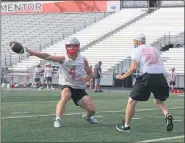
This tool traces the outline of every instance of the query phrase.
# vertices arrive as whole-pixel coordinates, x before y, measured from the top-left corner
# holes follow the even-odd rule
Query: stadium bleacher
[[[2,53],[1,58],[4,58],[5,54],[9,55],[11,53],[13,65],[17,62],[18,62],[19,56],[11,51],[9,47],[9,42],[11,41],[15,41],[19,42],[25,46],[25,47],[29,47],[35,50],[40,50],[40,47],[43,47],[51,44],[51,42],[55,43],[65,37],[67,37],[76,32],[90,25],[111,14],[112,13],[106,12],[99,12],[95,13],[69,13],[65,14],[61,13],[47,14],[40,14],[18,15],[2,15],[1,19],[2,21]],[[7,60],[9,60],[8,57]]]
[[[103,63],[102,66],[103,71],[105,72],[112,68],[114,68],[116,64],[131,55],[131,53],[133,45],[132,40],[134,36],[138,33],[144,33],[147,37],[147,44],[151,44],[166,33],[170,33],[176,35],[177,35],[183,31],[184,23],[183,16],[184,18],[183,8],[160,8],[160,9],[149,15],[145,17],[128,27],[115,34],[110,37],[91,47],[89,49],[82,53],[83,55],[88,57],[89,63],[92,65],[96,64],[100,58],[100,56]]]
[[[167,51],[161,53],[163,54],[161,56],[165,59],[164,66],[167,72],[174,67],[175,67],[177,73],[184,74],[184,47],[180,47],[182,48],[171,48]]]
[[[104,35],[122,25],[146,12],[145,9],[124,9],[114,14],[110,15],[103,19],[97,22],[83,30],[80,31],[72,35],[72,36],[76,37],[80,40],[81,44],[81,48],[91,42],[97,39],[102,37]],[[15,65],[13,65],[13,69],[16,71],[17,70],[22,71],[26,71],[28,67],[29,68],[36,65],[36,64],[40,63],[41,60],[36,57],[31,57],[27,59],[26,59]],[[65,39],[64,39],[53,45],[43,50],[43,52],[47,52],[51,54],[64,54],[65,52],[65,48],[61,48],[64,47]]]
[[[101,59],[103,63],[102,68],[104,73],[109,70],[115,68],[116,64],[122,61],[127,58],[131,54],[132,48],[132,39],[135,34],[140,33],[144,33],[147,37],[147,43],[151,44],[164,35],[164,34],[169,33],[173,35],[177,35],[183,31],[184,25],[184,8],[160,8],[154,12],[144,17],[132,24],[122,29],[118,32],[113,34],[109,37],[90,47],[86,50],[81,53],[88,58],[90,64],[93,65],[97,63]],[[78,38],[81,42],[81,48],[94,41],[100,38],[104,35],[108,33],[122,25],[146,12],[146,9],[124,9],[109,16],[95,23],[80,31],[73,34],[67,33],[70,35]],[[19,34],[19,36],[17,36],[15,28],[12,37],[16,38],[21,41],[25,42],[25,46],[32,46],[29,48],[38,49],[39,41],[43,41],[45,42],[52,38],[56,38],[61,36],[62,31],[57,31],[59,23],[52,27],[54,30],[48,33],[47,34],[47,29],[41,28],[45,25],[52,25],[48,22],[44,24],[41,24],[43,22],[37,21],[42,25],[38,25],[38,27],[33,29],[43,29],[32,35],[29,35],[31,33],[31,30],[25,31],[25,34],[27,33],[30,37],[25,40],[20,38],[25,35]],[[12,69],[15,71],[27,71],[27,69],[32,67],[42,62],[42,60],[36,57],[30,57],[23,60],[17,63],[19,57],[16,57],[17,60],[14,60],[16,64],[14,64]],[[54,55],[63,54],[65,53],[64,43],[65,39],[58,42],[54,41],[53,40],[54,44],[41,51],[46,52]],[[7,37],[10,36],[10,31],[6,30],[4,32],[5,36],[4,41],[4,47],[9,42]],[[43,15],[42,18],[46,20],[46,21],[51,20],[51,16],[47,16]],[[75,21],[74,14],[66,21]],[[30,25],[25,23],[30,23],[31,19],[23,23],[29,27]],[[85,17],[84,15],[80,18],[84,19],[88,19],[87,13]],[[60,26],[64,28],[66,26],[63,22]],[[24,31],[25,29],[18,26],[20,30]],[[59,20],[59,13],[55,20]],[[5,19],[4,24],[7,23]],[[38,15],[34,18],[37,19]],[[44,38],[45,36],[50,39]],[[26,56],[24,54],[24,59]],[[41,39],[37,38],[40,37]]]

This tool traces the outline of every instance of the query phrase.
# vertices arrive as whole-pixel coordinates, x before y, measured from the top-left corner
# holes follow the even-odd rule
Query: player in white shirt
[[[157,50],[157,49],[149,45],[146,45],[146,38],[144,34],[140,34],[133,39],[135,49],[134,49],[131,57],[132,61],[130,67],[127,72],[123,75],[121,74],[117,75],[118,80],[119,79],[124,79],[129,76],[133,74],[137,68],[138,64],[139,66],[139,76],[136,80],[136,82],[130,94],[127,105],[126,110],[126,115],[125,119],[122,120],[121,123],[116,126],[117,130],[129,132],[130,130],[130,126],[131,120],[135,112],[135,106],[138,100],[139,101],[147,101],[149,98],[152,91],[153,94],[155,99],[154,100],[155,103],[159,108],[164,115],[165,116],[166,124],[166,128],[167,132],[172,131],[173,129],[173,122],[172,115],[168,113],[168,111],[167,107],[164,103],[164,102],[169,96],[169,89],[167,81],[164,75],[165,74],[166,74],[160,54]]]
[[[177,75],[175,71],[175,68],[173,67],[170,72],[169,75],[169,77],[170,83],[169,83],[173,92],[174,88],[174,87],[176,83],[176,77]]]
[[[49,85],[50,83],[50,88],[53,89],[52,84],[52,74],[53,70],[50,63],[47,63],[45,68],[44,69],[44,78],[46,79],[43,79],[47,81],[47,89],[49,89]]]
[[[43,89],[44,87],[45,82],[46,80],[46,76],[45,78],[46,73],[44,69],[47,67],[47,63],[43,69],[43,80],[42,87],[39,89]]]
[[[40,68],[40,64],[39,66],[38,64],[34,71],[34,80],[33,87],[35,85],[37,88],[41,86],[41,78],[40,80],[42,71]]]
[[[86,86],[86,82],[88,82],[92,77],[92,72],[89,66],[88,62],[84,57],[80,55],[80,43],[77,39],[72,37],[67,40],[65,44],[66,52],[65,56],[53,56],[46,53],[35,52],[30,50],[27,47],[26,50],[30,55],[39,57],[39,58],[56,62],[60,63],[60,81],[62,85],[61,94],[61,98],[56,107],[56,119],[54,123],[54,127],[61,127],[61,118],[60,116],[65,112],[65,108],[68,101],[72,98],[73,102],[78,106],[86,110],[86,114],[83,115],[84,119],[85,119],[92,124],[93,124],[97,123],[96,119],[92,116],[95,114],[95,108],[91,98],[89,97],[85,91]]]

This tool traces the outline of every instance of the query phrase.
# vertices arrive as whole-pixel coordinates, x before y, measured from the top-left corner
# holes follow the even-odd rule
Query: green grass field
[[[60,95],[59,91],[30,91],[22,90],[23,91],[14,90],[6,91],[8,90],[2,92],[2,102],[1,106],[2,122],[2,142],[136,142],[140,141],[153,142],[184,142],[184,97],[182,97],[171,95],[167,102],[170,113],[175,117],[174,126],[174,131],[167,133],[165,129],[165,120],[161,113],[156,107],[153,102],[153,98],[152,96],[148,102],[140,102],[137,104],[136,113],[132,121],[131,132],[129,133],[117,131],[115,127],[120,121],[124,115],[129,92],[110,92],[98,93],[88,92],[90,97],[91,96],[96,107],[96,115],[99,123],[95,125],[90,124],[82,118],[83,110],[75,106],[71,100],[68,104],[66,112],[62,119],[62,128],[53,128],[53,122],[55,118],[55,110],[57,101],[60,99]]]

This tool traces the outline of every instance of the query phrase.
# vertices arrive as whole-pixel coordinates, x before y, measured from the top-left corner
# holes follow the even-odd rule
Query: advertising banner
[[[24,2],[2,2],[1,5],[1,14],[25,14],[44,13],[65,13],[84,12],[114,12],[120,9],[120,1],[94,1],[90,0],[92,1],[85,0],[87,1],[45,1],[40,1],[32,2],[34,1]]]

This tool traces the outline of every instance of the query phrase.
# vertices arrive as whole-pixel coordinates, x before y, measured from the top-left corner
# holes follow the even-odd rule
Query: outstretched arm
[[[134,59],[131,64],[129,69],[128,70],[124,75],[120,74],[115,77],[119,79],[124,79],[128,77],[134,73],[137,68],[137,63]]]
[[[26,49],[26,53],[27,51],[30,55],[31,56],[36,56],[42,59],[43,59],[55,62],[62,62],[66,59],[65,58],[64,56],[53,56],[49,54],[45,53],[37,52],[31,50],[27,48],[24,49]]]

